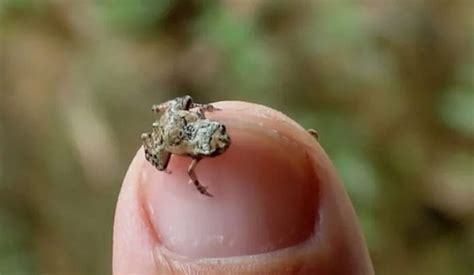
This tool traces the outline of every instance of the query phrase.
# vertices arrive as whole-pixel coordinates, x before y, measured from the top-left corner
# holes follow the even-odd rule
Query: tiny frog
[[[216,121],[210,120],[205,117],[205,112],[209,112],[219,110],[212,105],[194,103],[190,96],[184,96],[156,105],[152,105],[152,111],[160,115],[157,121],[152,124],[152,131],[141,135],[143,142],[146,160],[159,170],[171,173],[167,168],[170,158],[172,154],[190,156],[193,160],[188,169],[188,173],[190,180],[201,194],[212,197],[208,191],[206,186],[201,185],[194,171],[199,161],[205,157],[214,157],[224,153],[231,143],[231,139],[227,133],[224,125]]]

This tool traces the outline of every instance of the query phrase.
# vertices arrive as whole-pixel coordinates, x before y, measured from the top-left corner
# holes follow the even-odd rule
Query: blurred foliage
[[[140,143],[138,136],[150,124],[149,105],[186,93],[202,102],[233,99],[257,102],[279,109],[305,126],[318,129],[322,143],[338,169],[360,217],[377,274],[471,274],[474,270],[474,76],[474,1],[266,1],[155,1],[149,0],[81,1],[0,0],[0,274],[110,274],[112,224],[116,197],[127,166]]]

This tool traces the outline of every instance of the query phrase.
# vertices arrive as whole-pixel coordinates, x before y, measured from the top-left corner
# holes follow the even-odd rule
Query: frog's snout
[[[231,139],[230,141],[230,137],[227,132],[225,125],[220,124],[213,135],[213,139],[215,142],[217,148],[216,148],[219,153],[219,154],[224,152],[230,145]]]

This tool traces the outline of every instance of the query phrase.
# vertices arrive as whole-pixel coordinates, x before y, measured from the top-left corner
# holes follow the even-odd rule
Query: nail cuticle
[[[235,268],[237,266],[244,269],[257,265],[261,265],[264,266],[270,264],[273,266],[277,266],[287,264],[288,260],[291,259],[297,263],[298,258],[302,259],[310,255],[318,253],[320,246],[314,243],[318,240],[315,236],[311,236],[310,238],[300,243],[287,247],[263,253],[223,257],[191,257],[182,255],[171,250],[163,245],[156,246],[154,250],[154,256],[156,261],[161,261],[165,260],[169,266],[175,269],[187,269],[192,267],[192,269],[201,268],[206,268],[206,266],[231,266]]]

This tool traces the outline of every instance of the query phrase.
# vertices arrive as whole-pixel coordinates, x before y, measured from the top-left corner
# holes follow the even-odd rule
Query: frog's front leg
[[[195,171],[194,171],[198,163],[201,159],[200,157],[195,157],[192,162],[188,168],[188,174],[190,178],[190,183],[193,183],[198,191],[202,194],[211,197],[213,197],[214,196],[207,191],[207,187],[200,184],[198,179],[197,178]]]
[[[158,151],[158,153],[151,153],[149,150],[145,149],[145,158],[155,167],[160,171],[167,172],[165,173],[171,174],[171,171],[167,169],[168,164],[171,156],[171,153],[168,152],[163,150]]]
[[[172,172],[167,169],[168,164],[171,156],[171,153],[162,149],[156,148],[156,145],[153,140],[151,133],[145,133],[140,137],[142,137],[146,160],[149,162],[160,171],[163,171],[169,174]]]

